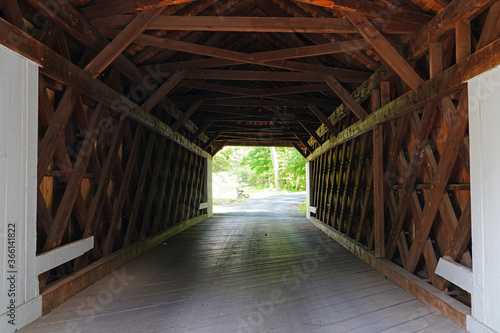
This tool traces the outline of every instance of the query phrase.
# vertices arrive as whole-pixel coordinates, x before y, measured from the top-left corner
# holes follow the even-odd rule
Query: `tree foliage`
[[[268,147],[225,147],[213,157],[213,172],[217,173],[226,172],[237,177],[247,186],[262,188],[267,187],[274,187],[274,176],[270,150]],[[281,147],[276,148],[278,157],[278,161],[283,189],[290,190],[295,190],[297,183],[297,179],[299,179],[299,190],[305,190],[305,161],[302,155],[293,148]]]

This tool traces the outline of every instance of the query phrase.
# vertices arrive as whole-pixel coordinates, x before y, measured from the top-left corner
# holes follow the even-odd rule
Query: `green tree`
[[[213,157],[213,173],[227,172],[231,175],[235,176],[248,186],[260,188],[265,187],[274,187],[274,174],[272,160],[269,147],[225,147]],[[276,150],[280,173],[280,177],[285,183],[284,189],[293,190],[297,189],[297,183],[299,183],[298,189],[305,190],[305,161],[302,155],[293,148],[279,147]]]

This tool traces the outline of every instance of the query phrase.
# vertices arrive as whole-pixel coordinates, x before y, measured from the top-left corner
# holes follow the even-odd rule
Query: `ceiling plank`
[[[106,2],[92,6],[87,6],[80,9],[81,14],[86,18],[95,18],[104,17],[121,14],[131,13],[147,9],[158,8],[192,2],[196,0],[116,0],[118,1]]]
[[[371,1],[363,0],[337,0],[333,1],[327,0],[293,0],[295,1],[317,6],[328,8],[333,8],[354,13],[358,13],[363,14],[369,17],[390,17],[391,20],[395,20],[405,22],[419,24],[423,26],[425,24],[433,17],[427,14],[426,14],[394,7]]]
[[[342,100],[349,109],[362,121],[369,115],[366,112],[351,95],[348,91],[347,92],[338,81],[333,77],[325,77],[325,81],[330,87]]]
[[[419,87],[424,81],[386,39],[373,25],[366,17],[361,14],[349,12],[344,12],[344,14],[358,29],[361,34],[374,48],[377,52],[391,67],[408,85],[412,90],[417,91]]]
[[[150,9],[140,13],[122,30],[120,34],[97,55],[85,68],[90,74],[93,79],[97,78],[134,40],[138,36],[142,33],[149,23],[163,12],[164,8]]]

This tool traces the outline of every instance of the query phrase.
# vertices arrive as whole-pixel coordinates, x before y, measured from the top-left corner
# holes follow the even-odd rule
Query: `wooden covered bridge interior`
[[[18,292],[16,300],[18,325],[23,325],[50,311],[80,291],[171,236],[212,216],[211,181],[212,156],[225,146],[243,145],[295,147],[307,162],[307,216],[312,223],[416,297],[463,328],[478,332],[500,331],[500,320],[488,314],[485,287],[471,281],[473,265],[471,179],[472,150],[469,146],[469,108],[472,97],[468,81],[494,69],[500,62],[500,1],[482,0],[95,0],[0,0],[0,98],[6,109],[2,109],[1,130],[2,152],[10,152],[1,177],[19,170],[23,184],[8,176],[2,186],[18,188],[2,199],[6,214],[34,221],[16,225]],[[1,331],[13,329],[3,308]],[[11,240],[10,231],[4,231],[5,245]]]

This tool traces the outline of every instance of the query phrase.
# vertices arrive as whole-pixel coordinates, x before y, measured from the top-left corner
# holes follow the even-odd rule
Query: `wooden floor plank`
[[[256,215],[241,215],[234,213],[220,214],[188,229],[128,263],[123,268],[92,285],[51,312],[20,331],[21,333],[66,332],[195,332],[391,332],[460,332],[458,326],[432,310],[380,274],[316,228],[302,216]]]

